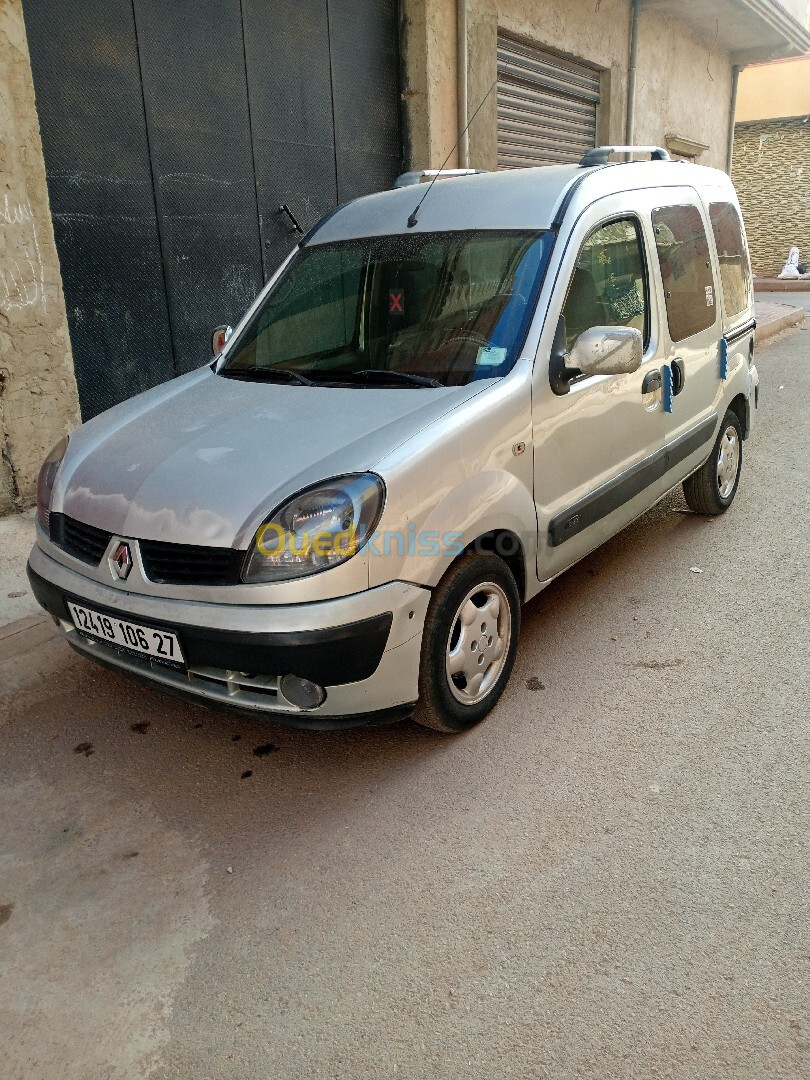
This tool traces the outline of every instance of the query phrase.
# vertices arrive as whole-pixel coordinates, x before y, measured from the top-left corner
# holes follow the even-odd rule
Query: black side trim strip
[[[318,231],[338,213],[357,199],[351,199],[340,203],[325,215],[317,222],[302,236],[297,245],[300,250],[306,247]]]
[[[718,418],[715,413],[697,427],[630,468],[621,475],[585,497],[549,521],[548,539],[551,547],[560,545],[620,507],[663,476],[678,463],[702,447],[714,435]]]
[[[596,171],[606,167],[610,167],[611,162],[607,164],[589,167],[583,170],[583,172],[575,177],[567,189],[559,206],[552,224],[552,228],[559,229],[563,222],[565,215],[578,188],[585,179]]]
[[[749,322],[732,332],[724,335],[726,341],[729,345],[739,340],[756,329],[757,324],[755,319],[751,319]]]

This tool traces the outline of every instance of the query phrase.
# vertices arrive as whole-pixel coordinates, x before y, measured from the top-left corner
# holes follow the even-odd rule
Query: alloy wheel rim
[[[497,683],[505,664],[510,644],[512,628],[511,610],[506,594],[500,586],[493,582],[484,582],[471,589],[459,606],[453,620],[446,648],[446,675],[449,688],[455,699],[464,705],[472,706],[484,699]]]
[[[735,486],[740,460],[740,443],[738,434],[735,428],[729,424],[721,439],[717,461],[717,480],[720,499],[727,499]]]

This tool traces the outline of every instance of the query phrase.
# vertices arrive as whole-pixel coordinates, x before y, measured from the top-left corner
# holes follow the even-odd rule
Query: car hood
[[[299,387],[226,379],[206,368],[146,392],[89,421],[73,434],[55,486],[52,509],[118,535],[208,546],[248,547],[260,522],[284,499],[305,486],[342,473],[366,471],[398,445],[488,385],[480,382],[457,388],[418,389]]]

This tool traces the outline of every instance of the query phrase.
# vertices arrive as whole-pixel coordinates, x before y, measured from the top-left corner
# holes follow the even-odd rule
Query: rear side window
[[[726,318],[732,318],[747,309],[751,303],[750,286],[751,278],[749,261],[743,237],[742,226],[739,214],[735,206],[727,202],[714,202],[709,205],[710,220],[718,255]]]
[[[651,213],[664,291],[670,337],[673,342],[681,341],[713,325],[716,318],[714,281],[711,266],[708,241],[701,214],[695,205],[686,204],[657,208]]]

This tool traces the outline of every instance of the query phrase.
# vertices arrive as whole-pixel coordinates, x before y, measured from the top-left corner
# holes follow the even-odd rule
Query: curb
[[[782,331],[803,322],[808,313],[802,308],[791,308],[790,310],[774,319],[758,325],[755,334],[755,341],[758,346]]]
[[[1,642],[20,633],[50,621],[50,617],[43,613],[24,617],[0,626],[0,642]]]
[[[810,291],[810,279],[802,279],[754,278],[754,292],[801,292]]]

